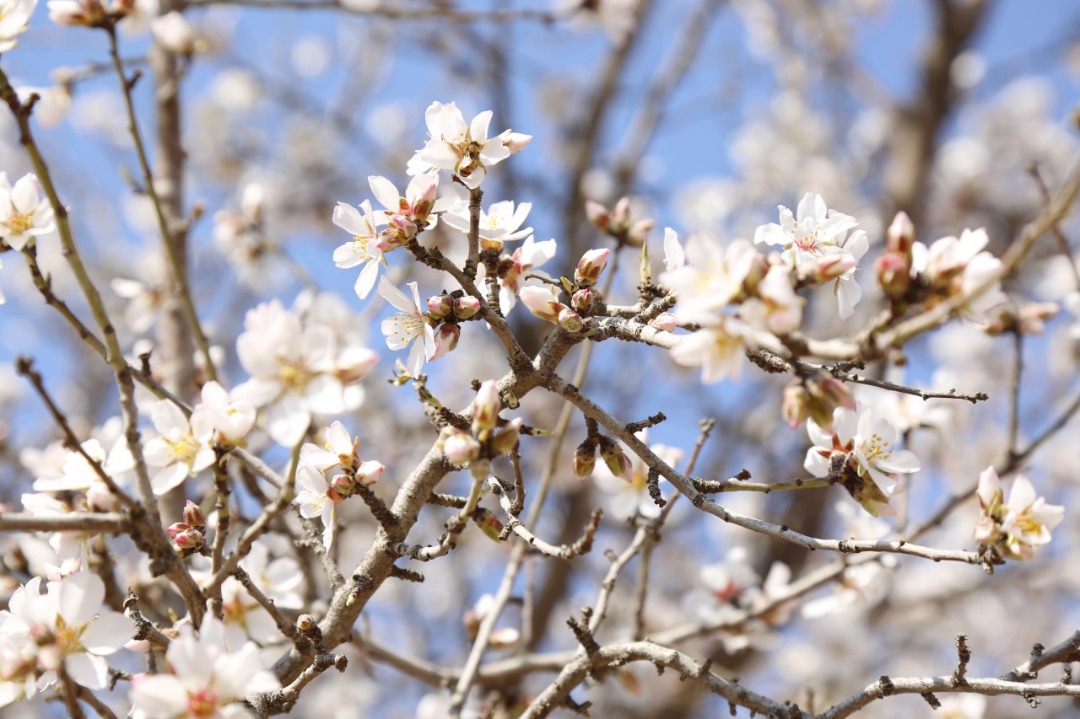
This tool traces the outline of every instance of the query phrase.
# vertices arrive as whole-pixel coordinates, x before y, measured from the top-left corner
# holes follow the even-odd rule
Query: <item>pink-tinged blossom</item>
[[[334,535],[334,523],[336,515],[336,505],[345,499],[332,488],[325,475],[314,466],[302,464],[298,468],[296,477],[297,493],[296,500],[301,516],[309,519],[318,517],[325,528],[322,537],[324,546],[328,549],[332,546]]]
[[[764,259],[748,240],[738,239],[725,246],[714,236],[704,233],[694,233],[682,247],[674,233],[667,233],[665,239],[665,265],[669,268],[659,276],[659,283],[676,293],[678,302],[673,313],[680,322],[715,323],[728,305],[744,293],[744,284],[759,263],[764,263]]]
[[[245,400],[234,400],[226,390],[216,381],[209,381],[201,388],[201,402],[193,408],[192,425],[207,423],[215,432],[215,442],[234,445],[240,444],[254,425],[257,413],[253,404]]]
[[[6,52],[17,47],[17,37],[27,29],[30,18],[37,4],[37,0],[3,0],[0,4],[0,53]]]
[[[25,175],[12,186],[5,172],[0,172],[0,236],[7,245],[16,251],[20,251],[34,238],[51,233],[56,229],[53,210],[48,200],[43,194],[40,182],[34,173]]]
[[[834,287],[838,302],[840,315],[843,320],[853,315],[855,306],[861,298],[861,288],[855,279],[858,262],[868,250],[868,240],[865,231],[848,232],[857,226],[857,221],[852,217],[828,208],[819,194],[807,193],[798,204],[795,216],[787,207],[779,206],[780,224],[759,225],[755,233],[754,242],[783,247],[782,259],[799,272],[799,277],[817,282],[836,280]]]
[[[1050,531],[1063,520],[1064,506],[1047,504],[1043,497],[1038,497],[1030,480],[1025,475],[1017,475],[1013,481],[1007,502],[996,471],[992,466],[981,472],[976,493],[981,507],[981,514],[974,532],[975,539],[982,545],[987,545],[1002,558],[1021,560],[1033,558],[1037,547],[1047,544],[1051,541]]]
[[[531,203],[523,202],[516,205],[513,201],[500,201],[492,204],[486,212],[482,209],[480,215],[479,237],[482,249],[491,249],[502,250],[504,242],[519,240],[530,236],[534,232],[531,227],[522,227],[532,207]],[[449,226],[467,235],[470,230],[470,215],[467,203],[461,203],[443,215],[444,222]]]
[[[261,667],[258,647],[249,641],[237,651],[229,652],[224,625],[208,612],[197,635],[190,625],[181,626],[179,637],[172,640],[166,652],[168,672],[154,675],[142,674],[132,677],[130,693],[133,719],[227,719],[254,716],[241,702],[252,693],[270,691],[281,687],[274,675]]]
[[[412,344],[406,364],[407,369],[412,376],[419,376],[425,361],[433,358],[436,351],[433,330],[427,320],[419,296],[417,282],[408,283],[412,296],[412,300],[383,277],[380,281],[378,292],[386,301],[399,310],[399,313],[382,321],[381,329],[386,338],[387,346],[393,350],[400,350]]]
[[[560,313],[565,307],[558,300],[554,289],[548,286],[540,286],[535,285],[523,287],[519,293],[520,299],[534,316],[554,324],[558,324]]]
[[[965,229],[959,238],[952,236],[939,239],[928,247],[922,243],[915,242],[912,251],[912,274],[921,278],[927,287],[945,297],[960,295],[970,298],[961,309],[968,318],[981,322],[986,321],[986,314],[990,309],[1008,300],[997,281],[1002,262],[984,249],[989,241],[986,231],[981,228],[976,230]]]
[[[99,439],[90,439],[80,445],[83,452],[65,451],[60,475],[50,474],[41,476],[33,483],[33,490],[40,492],[73,491],[86,491],[95,485],[103,483],[100,476],[86,457],[99,464],[105,473],[121,486],[126,486],[135,464],[126,442],[123,438],[118,438],[107,453]]]
[[[891,424],[883,418],[876,417],[869,406],[858,404],[855,410],[840,407],[834,411],[831,431],[825,430],[812,419],[807,420],[808,433],[814,445],[807,452],[803,467],[815,477],[838,476],[842,485],[870,514],[892,516],[896,512],[889,504],[889,498],[899,491],[897,475],[914,473],[920,469],[920,461],[911,451],[893,449],[897,433]]]
[[[54,683],[61,670],[75,682],[92,690],[105,689],[109,684],[109,667],[105,657],[119,650],[130,639],[133,628],[131,621],[119,613],[102,609],[105,592],[104,583],[97,575],[84,571],[71,574],[60,580],[48,582],[45,596],[40,593],[41,579],[36,577],[13,593],[6,610],[0,611],[0,705],[30,696]]]
[[[545,273],[534,270],[554,257],[557,251],[557,242],[553,239],[537,243],[531,235],[512,254],[508,263],[503,259],[499,272],[498,283],[500,288],[499,295],[500,308],[504,314],[510,313],[516,303],[518,294],[526,287],[542,286],[543,280],[531,277],[526,278],[527,273],[546,277]],[[481,270],[486,274],[485,267],[481,265]],[[477,281],[483,280],[482,275]]]
[[[657,517],[661,511],[649,494],[647,483],[649,468],[641,458],[624,447],[624,456],[629,457],[629,464],[626,472],[613,473],[605,461],[597,465],[593,476],[601,493],[606,512],[617,519],[639,515],[650,518]],[[674,468],[682,461],[684,454],[682,449],[662,444],[650,444],[650,449],[667,465]],[[639,439],[648,445],[648,437],[646,429],[634,434]],[[664,494],[668,492],[662,488],[668,486],[667,480],[661,477],[658,482]]]
[[[385,221],[381,213],[373,213],[370,202],[365,199],[360,206],[360,211],[350,205],[339,202],[333,213],[333,223],[352,235],[352,240],[337,247],[332,255],[335,266],[345,269],[361,266],[361,270],[354,285],[354,290],[359,299],[365,299],[370,293],[378,276],[379,266],[385,264],[383,252],[378,246],[379,231],[377,226]]]
[[[489,111],[481,112],[470,123],[466,123],[461,112],[454,103],[433,102],[426,110],[425,117],[429,138],[424,148],[417,152],[409,162],[408,171],[410,175],[429,172],[433,169],[453,171],[470,190],[479,187],[487,172],[487,168],[502,161],[528,144],[532,136],[506,131],[495,137],[489,139],[489,128],[493,113]]]
[[[231,396],[236,400],[246,400],[258,407],[266,407],[266,427],[274,441],[291,447],[301,440],[314,416],[338,414],[358,408],[364,399],[363,387],[357,384],[376,363],[378,355],[368,348],[355,346],[355,340],[339,327],[345,318],[332,316],[333,306],[314,306],[303,322],[296,313],[284,309],[278,299],[250,310],[245,317],[245,330],[237,340],[237,355],[252,378],[233,389]]]
[[[755,288],[755,296],[746,299],[739,307],[738,316],[752,328],[761,329],[777,334],[789,334],[800,327],[802,319],[802,307],[804,300],[795,293],[790,270],[785,265],[777,263],[771,267]]]
[[[155,494],[161,495],[178,486],[189,476],[193,477],[213,464],[216,457],[211,443],[214,430],[209,413],[193,413],[190,419],[186,418],[181,410],[168,400],[162,400],[154,404],[151,414],[155,427],[160,435],[147,441],[144,450],[146,462],[151,472],[151,482]]]
[[[588,287],[596,283],[606,266],[611,251],[606,248],[601,249],[594,249],[586,251],[577,264],[575,271],[574,280],[579,286]]]
[[[672,359],[681,366],[702,368],[701,381],[705,383],[718,382],[729,376],[737,380],[741,373],[745,351],[745,344],[743,334],[745,326],[737,320],[726,316],[722,316],[711,325],[702,327],[691,334],[680,337],[678,343],[670,351]]]

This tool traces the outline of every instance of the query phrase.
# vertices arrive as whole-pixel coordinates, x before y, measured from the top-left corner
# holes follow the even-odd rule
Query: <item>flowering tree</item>
[[[0,176],[0,239],[8,304],[0,311],[19,389],[5,392],[0,704],[1,711],[111,717],[358,716],[476,717],[761,715],[779,717],[1012,716],[1020,705],[1067,717],[1080,699],[1070,668],[1080,657],[1074,562],[1080,543],[1065,511],[1075,493],[1079,279],[1068,216],[1080,192],[1077,140],[1034,79],[994,85],[976,42],[992,13],[984,2],[936,2],[915,100],[903,101],[875,81],[848,44],[878,3],[672,2],[678,13],[645,0],[558,3],[556,7],[477,9],[470,4],[257,0],[140,1],[52,0],[41,18],[32,0],[0,0],[0,98],[8,110]],[[729,76],[770,89],[769,102],[731,127],[732,151],[722,175],[661,183],[662,128],[707,59],[714,33],[735,27],[757,65]],[[326,37],[289,32],[289,77],[243,57],[271,37],[264,17],[214,15],[226,3],[287,12],[330,10],[365,34],[334,49],[359,69],[335,89]],[[381,73],[385,58],[417,54],[458,74],[461,106],[437,77],[430,102],[410,83]],[[55,69],[53,86],[21,86],[15,74],[38,72],[31,40],[50,31],[80,49],[80,67]],[[660,36],[664,53],[643,72],[633,59]],[[520,49],[539,42],[571,48],[539,59]],[[519,62],[537,98],[525,97],[510,75]],[[599,64],[595,78],[565,72],[588,56]],[[703,141],[662,156],[676,166]],[[621,122],[621,144],[604,134]]]

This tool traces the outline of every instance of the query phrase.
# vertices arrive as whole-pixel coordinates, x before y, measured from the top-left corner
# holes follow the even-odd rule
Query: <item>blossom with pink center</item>
[[[868,406],[859,403],[854,410],[841,407],[834,410],[832,431],[826,431],[810,418],[807,422],[807,429],[814,446],[807,451],[804,468],[816,477],[838,476],[845,489],[872,515],[894,515],[895,511],[889,504],[889,498],[899,491],[897,475],[914,473],[920,469],[920,461],[911,451],[893,449],[897,433],[891,424],[883,418],[876,417]]]
[[[274,675],[261,667],[258,647],[249,641],[237,651],[229,652],[223,624],[211,614],[207,614],[197,635],[190,625],[181,626],[179,637],[172,640],[166,652],[167,673],[136,675],[131,682],[132,718],[137,719],[228,719],[253,715],[240,703],[251,693],[270,691],[281,687]]]
[[[382,321],[381,329],[386,338],[387,346],[393,350],[399,350],[412,345],[405,365],[412,376],[419,376],[426,360],[431,360],[436,352],[434,332],[426,316],[420,300],[417,282],[408,283],[412,296],[412,300],[383,277],[380,282],[378,292],[386,301],[399,310],[397,314]]]
[[[481,210],[480,216],[479,237],[482,249],[493,249],[502,250],[504,242],[518,240],[529,237],[534,230],[530,227],[522,227],[532,207],[531,203],[523,202],[516,205],[513,201],[500,201],[492,204],[487,211]],[[444,222],[449,226],[466,234],[470,231],[470,214],[466,203],[461,203],[443,215]]]
[[[130,639],[133,629],[132,622],[120,613],[102,609],[105,593],[104,584],[98,575],[82,571],[48,583],[45,596],[40,593],[41,579],[36,577],[14,592],[6,609],[0,612],[0,705],[26,697],[51,685],[62,671],[76,683],[94,690],[105,689],[109,683],[109,667],[105,657],[119,650]]]

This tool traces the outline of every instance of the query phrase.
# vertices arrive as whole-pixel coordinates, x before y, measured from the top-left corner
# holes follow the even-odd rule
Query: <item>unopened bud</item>
[[[206,526],[206,519],[198,505],[191,500],[187,500],[183,512],[183,523],[184,523],[194,528],[201,529]]]
[[[167,532],[172,539],[174,543],[179,549],[187,551],[194,551],[200,549],[204,543],[204,536],[201,531],[185,523],[176,523],[167,528]]]
[[[645,218],[636,221],[632,224],[625,236],[625,243],[632,247],[638,248],[643,246],[650,232],[655,226],[655,221],[650,218]]]
[[[443,324],[435,331],[434,336],[435,351],[430,358],[431,362],[447,354],[455,349],[460,338],[461,330],[460,325],[456,324]]]
[[[629,197],[622,197],[616,203],[611,214],[611,221],[614,226],[626,226],[630,220],[630,201]]]
[[[494,380],[487,380],[481,384],[474,401],[473,410],[472,431],[474,435],[482,441],[486,439],[491,430],[495,428],[498,419],[498,415],[502,408],[502,403],[497,385]]]
[[[673,332],[677,328],[678,324],[677,318],[672,314],[667,312],[663,312],[648,322],[649,325],[658,329],[669,332]]]
[[[428,297],[426,303],[428,313],[431,318],[436,321],[441,321],[447,318],[454,310],[454,299],[446,294]]]
[[[910,258],[900,253],[889,251],[878,257],[874,264],[875,272],[879,283],[885,295],[894,300],[898,300],[905,296],[910,286]]]
[[[503,524],[493,512],[481,507],[476,509],[472,515],[473,522],[480,528],[483,533],[494,541],[499,541],[502,532],[504,528]],[[468,624],[468,613],[465,620]]]
[[[458,468],[464,467],[478,457],[481,449],[480,443],[472,436],[459,430],[452,428],[444,431],[444,435],[441,439],[441,448],[448,462]]]
[[[801,380],[794,380],[784,389],[782,403],[782,416],[792,430],[802,424],[809,415],[809,395]]]
[[[511,154],[515,154],[526,148],[534,136],[522,133],[507,131],[499,135],[499,139],[503,142],[504,146],[510,150]]]
[[[579,261],[575,270],[575,282],[580,287],[588,287],[594,285],[605,268],[610,254],[609,248],[588,250]]]
[[[557,301],[554,294],[549,288],[540,286],[527,286],[519,289],[519,298],[534,316],[552,323],[558,323],[560,310],[564,309],[564,305]]]
[[[337,494],[343,498],[352,495],[355,490],[356,484],[354,478],[346,474],[342,473],[334,476],[330,482],[330,486]]]
[[[370,486],[378,482],[381,478],[385,470],[384,465],[378,461],[370,460],[361,463],[356,472],[356,481],[360,484],[366,486]]]
[[[811,277],[817,282],[822,283],[839,278],[856,267],[857,263],[853,255],[847,252],[835,252],[820,257],[813,263]]]
[[[523,422],[522,418],[515,418],[500,429],[496,431],[491,440],[490,445],[492,452],[495,456],[500,456],[508,453],[517,445],[520,432]]]
[[[606,232],[610,226],[611,216],[607,208],[597,202],[590,200],[585,200],[585,210],[587,219],[600,230]]]
[[[576,312],[572,309],[564,306],[559,313],[558,318],[558,324],[565,330],[572,333],[580,332],[583,329],[584,325],[581,315]]]
[[[485,481],[490,477],[492,472],[491,467],[491,460],[486,458],[480,458],[470,463],[469,470],[474,479],[481,482]]]
[[[317,627],[317,620],[313,615],[307,614],[302,614],[297,617],[296,624],[297,630],[305,634],[310,632]]]
[[[629,458],[616,442],[606,436],[600,437],[600,451],[601,457],[609,470],[613,475],[629,481],[630,477],[631,463]]]
[[[589,439],[585,439],[575,450],[573,458],[573,471],[575,475],[579,480],[583,480],[587,478],[592,474],[595,467],[596,455],[596,443]]]
[[[467,319],[477,314],[480,310],[481,306],[480,302],[476,297],[466,296],[457,299],[454,303],[454,315],[460,319]]]
[[[910,257],[914,242],[914,225],[906,213],[902,211],[897,214],[886,232],[886,249],[890,252],[895,252]]]
[[[805,386],[808,392],[808,402],[807,407],[810,417],[819,426],[827,430],[832,427],[835,410],[839,408],[854,410],[856,406],[854,398],[846,384],[839,379],[827,373],[820,373],[806,381]]]
[[[590,313],[597,293],[591,289],[586,287],[575,292],[571,298],[571,304],[574,310],[582,314],[586,315]]]

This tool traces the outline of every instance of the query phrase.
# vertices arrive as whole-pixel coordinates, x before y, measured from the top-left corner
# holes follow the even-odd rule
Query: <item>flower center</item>
[[[207,688],[205,688],[188,694],[188,711],[190,716],[199,718],[206,717],[212,717],[217,713],[218,701],[216,694]]]
[[[283,363],[279,371],[279,378],[283,385],[289,390],[300,393],[303,392],[307,385],[314,375],[308,370],[302,366],[289,363]]]
[[[33,215],[26,213],[12,212],[8,217],[5,223],[12,234],[21,235],[33,227]]]
[[[886,441],[878,434],[874,433],[868,439],[864,440],[862,447],[864,455],[868,462],[881,461],[886,461],[890,458],[892,453],[890,443]]]
[[[194,459],[201,444],[192,436],[188,434],[175,441],[164,438],[169,450],[169,454],[174,460],[184,463],[191,463]]]

